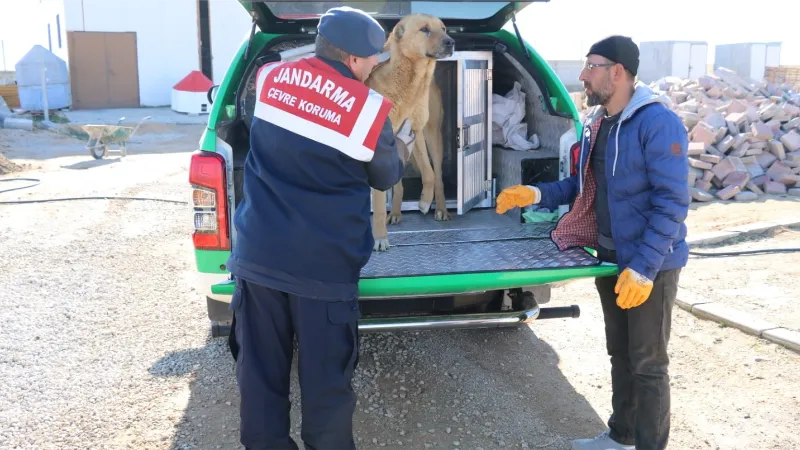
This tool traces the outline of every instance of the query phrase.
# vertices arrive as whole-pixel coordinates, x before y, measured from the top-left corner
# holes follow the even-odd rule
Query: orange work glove
[[[502,214],[515,207],[525,207],[539,202],[541,195],[539,189],[534,187],[523,185],[513,185],[501,191],[496,200],[496,213]]]
[[[636,307],[642,304],[648,299],[653,288],[653,281],[638,273],[630,268],[626,268],[618,278],[615,288],[615,293],[619,294],[617,298],[617,305],[623,309],[628,309]]]

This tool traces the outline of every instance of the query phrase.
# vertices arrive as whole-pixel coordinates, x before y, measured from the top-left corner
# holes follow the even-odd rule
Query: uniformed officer
[[[350,384],[358,359],[358,283],[361,270],[371,256],[374,242],[370,226],[370,187],[385,191],[400,180],[415,140],[407,120],[395,136],[388,116],[392,103],[363,84],[377,63],[387,35],[375,19],[356,9],[341,7],[331,9],[319,19],[315,56],[292,62],[271,63],[260,68],[257,84],[257,99],[244,175],[243,198],[234,216],[237,238],[227,265],[237,282],[230,309],[234,312],[231,348],[234,355],[241,398],[240,417],[240,441],[248,449],[298,449],[290,434],[290,373],[293,356],[293,338],[297,338],[302,406],[302,439],[307,449],[355,449],[351,421],[357,399]]]

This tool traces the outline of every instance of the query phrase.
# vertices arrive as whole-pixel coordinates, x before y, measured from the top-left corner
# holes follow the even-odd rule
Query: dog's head
[[[425,58],[432,59],[439,59],[451,56],[454,51],[454,40],[446,33],[446,29],[442,21],[434,16],[423,14],[412,14],[403,17],[394,28],[387,43],[387,47],[393,48],[408,59],[417,60]]]

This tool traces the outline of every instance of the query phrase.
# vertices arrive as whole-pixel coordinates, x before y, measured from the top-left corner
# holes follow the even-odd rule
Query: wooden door
[[[140,107],[139,92],[138,63],[136,41],[136,32],[68,32],[70,77],[74,109],[89,109],[135,107]]]

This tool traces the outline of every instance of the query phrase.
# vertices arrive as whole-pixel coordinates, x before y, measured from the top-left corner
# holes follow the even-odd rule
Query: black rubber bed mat
[[[433,214],[422,215],[414,212],[404,212],[401,223],[396,225],[389,225],[389,251],[374,253],[362,271],[362,278],[381,278],[528,270],[596,266],[600,261],[582,249],[569,249],[561,253],[550,239],[550,232],[556,224],[549,223],[521,224],[505,216],[498,215],[492,210],[474,210],[462,216],[453,215],[452,221],[440,222],[433,219]]]

